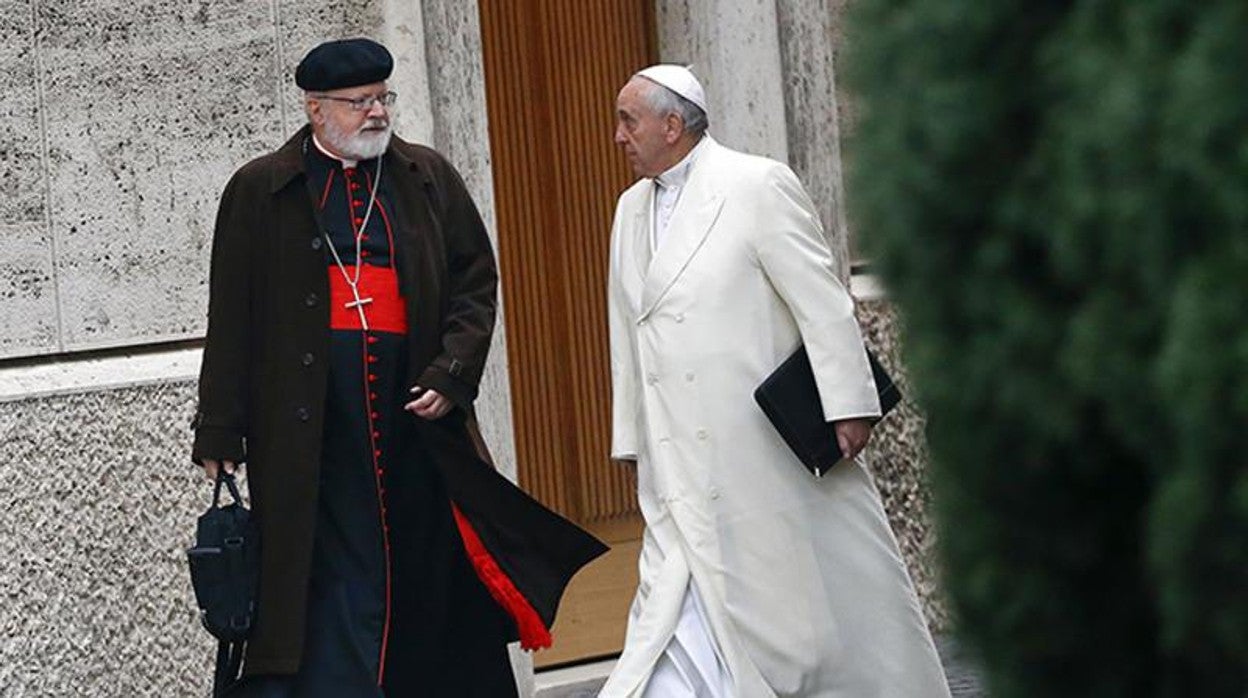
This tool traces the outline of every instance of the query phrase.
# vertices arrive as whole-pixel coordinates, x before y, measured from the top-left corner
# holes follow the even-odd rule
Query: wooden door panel
[[[621,0],[479,0],[500,257],[520,485],[541,501],[611,543],[613,551],[577,576],[565,598],[554,631],[556,646],[534,658],[539,666],[611,654],[621,649],[628,605],[636,584],[636,562],[641,531],[632,470],[609,462],[610,393],[605,302],[609,232],[616,197],[634,179],[613,141],[615,94],[632,73],[650,63],[654,53],[652,3]]]

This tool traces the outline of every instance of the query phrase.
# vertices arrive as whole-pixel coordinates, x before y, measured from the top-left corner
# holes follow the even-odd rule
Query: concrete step
[[[547,671],[539,671],[536,675],[536,698],[595,698],[614,664],[614,660],[604,660],[591,663]],[[977,667],[964,655],[953,638],[948,636],[937,636],[936,641],[937,649],[941,657],[952,694],[956,698],[985,698],[986,694],[982,687],[982,679]]]

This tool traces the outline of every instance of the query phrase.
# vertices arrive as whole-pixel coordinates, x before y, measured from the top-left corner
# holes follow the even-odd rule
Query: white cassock
[[[753,401],[753,389],[804,341],[814,368],[827,420],[879,415],[879,406],[849,295],[837,278],[816,210],[795,175],[782,163],[725,149],[707,137],[696,147],[673,211],[665,211],[650,179],[642,179],[619,198],[612,235],[609,298],[613,402],[613,457],[637,459],[640,507],[646,522],[640,562],[640,584],[630,612],[625,648],[600,695],[608,698],[665,696],[656,685],[688,687],[669,695],[840,698],[921,698],[949,696],[944,674],[874,485],[860,463],[846,460],[817,481],[800,465]],[[656,217],[668,223],[659,240],[653,225]]]

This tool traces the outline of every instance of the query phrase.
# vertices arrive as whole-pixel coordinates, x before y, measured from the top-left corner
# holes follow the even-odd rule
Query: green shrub
[[[1248,687],[1248,4],[1243,0],[854,0],[847,71],[861,117],[852,143],[850,197],[857,229],[904,318],[907,361],[925,411],[947,587],[963,642],[983,658],[992,696],[1246,696]]]

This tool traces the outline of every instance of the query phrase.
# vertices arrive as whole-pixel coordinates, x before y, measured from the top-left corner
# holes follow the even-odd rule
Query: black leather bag
[[[221,469],[218,473],[211,506],[198,518],[195,545],[187,550],[190,574],[203,626],[219,641],[213,695],[221,695],[238,677],[245,642],[255,624],[260,561],[258,529],[248,509],[243,505],[234,476]],[[234,502],[224,506],[220,504],[222,485],[228,489]]]

